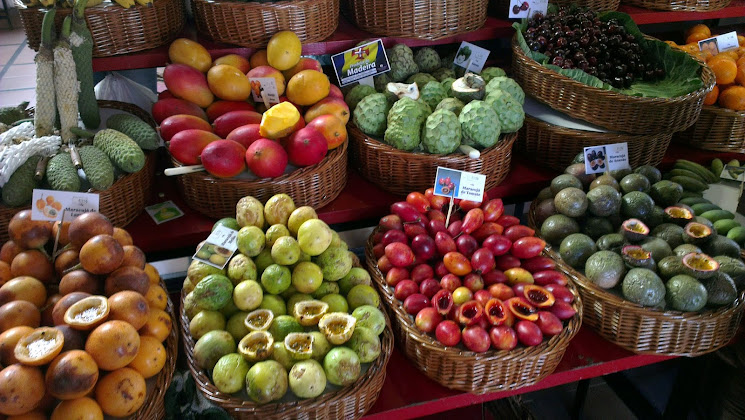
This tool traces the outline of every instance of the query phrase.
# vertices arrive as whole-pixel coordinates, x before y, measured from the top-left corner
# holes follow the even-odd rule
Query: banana
[[[112,0],[114,1],[121,6],[126,9],[127,9],[133,6],[134,4],[134,0]]]
[[[137,4],[142,5],[140,6],[151,7],[153,4],[153,0],[135,0]]]

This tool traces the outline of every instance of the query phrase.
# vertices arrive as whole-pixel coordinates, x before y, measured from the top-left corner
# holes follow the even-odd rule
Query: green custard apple
[[[499,77],[503,77],[507,75],[504,70],[500,68],[496,67],[488,67],[482,70],[481,75],[485,82],[488,83],[494,78]]]
[[[422,146],[427,153],[438,154],[448,154],[453,152],[457,149],[461,142],[461,125],[455,113],[444,109],[440,109],[431,114],[426,120],[422,133]]]
[[[403,44],[398,44],[386,51],[390,66],[390,76],[392,82],[401,82],[405,80],[410,76],[419,72],[419,68],[415,62],[412,50],[407,46]]]
[[[448,97],[452,97],[454,98],[455,96],[453,92],[452,87],[453,83],[457,80],[453,77],[447,77],[443,79],[440,82],[444,89],[446,90]]]
[[[452,95],[465,103],[468,103],[473,100],[482,100],[485,95],[485,88],[486,84],[481,76],[473,73],[469,73],[464,76],[456,80],[452,84]]]
[[[362,99],[355,108],[353,114],[353,121],[362,132],[368,135],[378,137],[382,137],[386,131],[388,112],[390,109],[390,105],[384,94],[380,93],[374,93]]]
[[[496,113],[490,105],[483,101],[470,101],[463,109],[459,116],[459,120],[461,124],[462,143],[471,146],[479,148],[487,148],[493,146],[498,142],[501,129],[500,124]]]
[[[373,77],[374,87],[377,92],[385,92],[387,84],[393,82],[389,75],[389,71],[385,73],[379,74]]]
[[[436,108],[439,103],[444,99],[447,98],[447,92],[438,81],[430,81],[424,85],[420,92],[420,100],[424,101],[428,106],[432,109]]]
[[[456,77],[455,71],[449,68],[438,68],[438,69],[434,71],[431,73],[433,77],[435,77],[438,81],[442,82],[443,80],[447,78],[451,78],[455,79]]]
[[[520,86],[518,85],[516,81],[512,79],[505,76],[501,76],[499,77],[495,77],[491,79],[486,86],[486,93],[487,95],[492,92],[498,90],[502,90],[510,94],[522,105],[524,104],[525,100],[525,96],[524,92]]]
[[[414,56],[414,60],[418,67],[421,72],[430,73],[440,68],[441,64],[440,57],[438,53],[434,49],[427,47],[423,47],[416,52]]]
[[[463,102],[456,98],[445,98],[436,106],[435,110],[439,110],[442,109],[447,110],[453,112],[457,116],[459,115],[465,105]]]
[[[360,84],[355,86],[346,94],[344,99],[350,109],[354,111],[358,103],[364,98],[372,94],[376,93],[375,87]]]
[[[522,127],[525,115],[522,105],[510,94],[501,90],[490,92],[484,101],[491,106],[495,111],[500,122],[501,132],[506,133],[516,132]]]
[[[436,82],[438,81],[431,75],[427,73],[423,73],[419,72],[407,78],[406,83],[411,84],[416,83],[419,90],[421,91],[426,84],[433,81]]]

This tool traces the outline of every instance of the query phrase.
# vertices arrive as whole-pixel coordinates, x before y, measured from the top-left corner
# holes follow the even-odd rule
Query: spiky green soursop
[[[105,129],[97,132],[94,137],[93,141],[93,145],[104,151],[111,161],[120,169],[128,173],[138,172],[145,165],[145,157],[144,153],[137,143],[125,134],[113,129]]]
[[[431,73],[436,70],[440,68],[441,64],[439,55],[434,49],[427,47],[423,47],[418,50],[414,56],[414,61],[418,66],[420,72]]]
[[[433,76],[427,73],[417,73],[407,78],[406,83],[416,83],[419,90],[421,91],[426,84],[432,81],[437,81]]]
[[[447,98],[447,92],[438,81],[433,81],[428,83],[420,90],[420,100],[424,101],[433,110],[443,99]]]
[[[481,75],[485,82],[488,83],[494,78],[499,77],[505,77],[506,73],[503,69],[496,67],[488,67],[482,70]]]
[[[463,102],[456,98],[445,98],[437,105],[435,110],[438,110],[442,109],[447,110],[453,112],[457,117],[462,110],[464,106]]]
[[[491,106],[495,111],[499,120],[502,133],[510,133],[518,131],[522,127],[525,116],[522,105],[510,94],[502,90],[493,91],[485,97],[485,102]]]
[[[353,87],[346,95],[344,99],[346,103],[349,107],[349,109],[354,110],[357,105],[363,98],[377,92],[376,91],[375,88],[371,86],[359,84]]]
[[[452,69],[444,68],[440,68],[433,72],[432,71],[432,76],[436,78],[437,80],[441,82],[447,78],[451,78],[455,79],[455,73]]]
[[[525,95],[522,89],[515,80],[504,76],[492,78],[490,82],[486,86],[486,93],[487,95],[492,92],[498,90],[502,90],[510,94],[523,106],[525,99]]]
[[[386,131],[387,123],[387,117],[390,105],[383,93],[375,93],[365,97],[358,103],[353,112],[353,121],[358,128],[364,133],[371,136],[382,137]]]
[[[428,115],[428,107],[425,103],[417,101],[407,97],[403,97],[396,102],[388,113],[387,126],[384,136],[384,141],[388,144],[400,150],[411,151],[415,149],[419,146],[421,138],[421,128]]]
[[[374,87],[377,92],[385,92],[387,84],[392,82],[388,72],[380,74],[373,77],[374,83]]]
[[[440,109],[431,114],[426,120],[422,132],[422,144],[424,151],[434,154],[448,154],[453,152],[457,149],[461,142],[461,127],[457,116],[452,112],[444,109]]]
[[[410,76],[419,72],[418,66],[414,61],[412,50],[407,46],[403,44],[398,44],[386,51],[390,66],[390,77],[393,82],[402,82]]]
[[[500,133],[500,124],[495,111],[485,101],[471,101],[464,107],[459,116],[459,120],[461,124],[462,143],[471,146],[479,148],[487,148],[495,145],[498,141]]]

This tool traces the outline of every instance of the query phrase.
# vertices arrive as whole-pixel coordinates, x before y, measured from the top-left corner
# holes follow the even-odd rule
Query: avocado
[[[707,290],[702,283],[692,277],[685,275],[677,275],[670,279],[666,284],[666,294],[665,299],[667,304],[675,310],[686,312],[692,312],[702,310],[707,303],[708,295]]]
[[[660,238],[652,237],[648,237],[640,243],[641,247],[646,250],[652,253],[652,256],[655,261],[660,261],[665,258],[673,254],[672,250],[668,243]]]
[[[663,302],[665,298],[665,286],[660,278],[653,271],[643,268],[632,268],[625,276],[622,283],[622,291],[624,298],[640,305],[650,307],[656,306]]]
[[[571,234],[578,233],[580,230],[579,224],[573,219],[561,214],[557,214],[548,217],[543,223],[540,228],[541,236],[548,242],[552,244],[560,244],[564,238]]]
[[[599,250],[608,250],[612,251],[616,253],[620,253],[621,249],[625,243],[625,239],[622,234],[616,233],[611,233],[602,236],[597,240],[596,245]]]
[[[737,290],[734,281],[730,276],[723,272],[718,272],[717,275],[703,282],[708,294],[707,304],[711,306],[720,306],[729,305],[733,303],[737,296]]]
[[[664,258],[658,262],[657,267],[658,271],[663,279],[669,279],[677,275],[684,274],[686,271],[683,265],[681,257],[673,256],[669,256]]]
[[[626,194],[633,191],[649,192],[651,185],[649,181],[645,176],[638,173],[635,173],[624,176],[619,183],[620,188],[622,193]]]
[[[724,236],[716,236],[703,247],[705,252],[710,255],[716,256],[723,255],[729,256],[733,258],[738,258],[740,255],[740,246],[733,240]]]
[[[585,193],[580,188],[568,187],[559,191],[554,198],[554,203],[556,210],[560,213],[570,217],[578,217],[583,216],[588,207],[588,200]]]
[[[651,184],[654,184],[658,182],[662,179],[662,175],[659,169],[653,166],[649,165],[644,165],[637,167],[634,171],[634,173],[640,174],[644,176],[648,179]]]
[[[682,244],[683,244],[683,239],[684,229],[680,226],[668,223],[664,223],[654,228],[652,232],[652,236],[659,238],[667,242],[671,248],[674,248]]]
[[[582,182],[577,178],[572,175],[566,174],[562,174],[552,179],[550,187],[552,194],[556,195],[560,191],[566,188],[572,187],[580,189],[584,188],[583,187]]]
[[[623,195],[621,202],[621,212],[625,217],[630,218],[644,219],[651,213],[654,207],[654,203],[651,197],[646,193],[638,191],[633,191]]]
[[[606,289],[614,287],[618,284],[623,277],[626,271],[622,258],[617,254],[611,251],[605,250],[601,250],[591,255],[585,263],[585,276],[591,281],[600,287]]]
[[[667,207],[677,203],[681,198],[683,191],[683,186],[668,180],[663,180],[653,184],[650,189],[650,195],[657,205],[664,207]]]
[[[585,263],[590,256],[597,251],[597,248],[594,241],[587,235],[579,233],[575,233],[568,236],[562,240],[559,248],[559,252],[563,260],[573,268],[580,269],[584,267]]]
[[[587,208],[590,214],[602,217],[606,217],[617,213],[621,207],[621,194],[611,186],[606,185],[602,185],[590,190],[586,195],[588,206]]]
[[[742,290],[745,289],[745,263],[740,259],[727,256],[717,256],[713,258],[719,263],[719,271],[727,274],[732,278],[736,285],[738,290]]]

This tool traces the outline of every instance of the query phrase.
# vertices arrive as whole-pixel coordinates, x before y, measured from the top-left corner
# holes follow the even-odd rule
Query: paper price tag
[[[467,42],[462,42],[455,56],[453,63],[458,66],[464,68],[468,71],[480,73],[483,68],[490,53],[490,51]]]
[[[736,31],[733,31],[728,33],[716,36],[699,41],[698,42],[699,49],[702,51],[711,53],[712,56],[719,53],[739,48],[739,44]]]
[[[478,202],[482,201],[484,194],[486,176],[479,174],[440,167],[438,166],[434,186],[434,194],[437,195]]]
[[[264,101],[263,96],[266,96],[268,104],[271,105],[277,104],[280,102],[275,78],[269,77],[267,78],[249,78],[253,100],[258,103],[263,103]]]
[[[608,145],[585,147],[583,152],[585,159],[585,171],[587,174],[600,173],[613,170],[630,169],[627,143],[617,143]]]
[[[344,86],[366,78],[370,78],[378,74],[384,73],[390,70],[390,67],[382,40],[378,40],[370,42],[331,56],[332,63],[340,86]]]
[[[94,193],[72,192],[52,190],[34,189],[32,196],[32,210],[31,219],[42,221],[71,221],[81,214],[91,212],[98,212],[99,208],[99,195]]]
[[[511,0],[508,13],[508,18],[531,18],[534,14],[539,13],[546,14],[548,6],[548,0]]]
[[[149,206],[145,208],[146,211],[157,225],[161,224],[180,217],[184,215],[183,211],[170,200],[164,202]]]
[[[237,249],[237,231],[223,226],[218,226],[208,237],[202,245],[196,251],[193,258],[215,267],[224,268],[227,264]]]
[[[730,165],[725,165],[719,178],[745,182],[745,167],[736,166]]]

